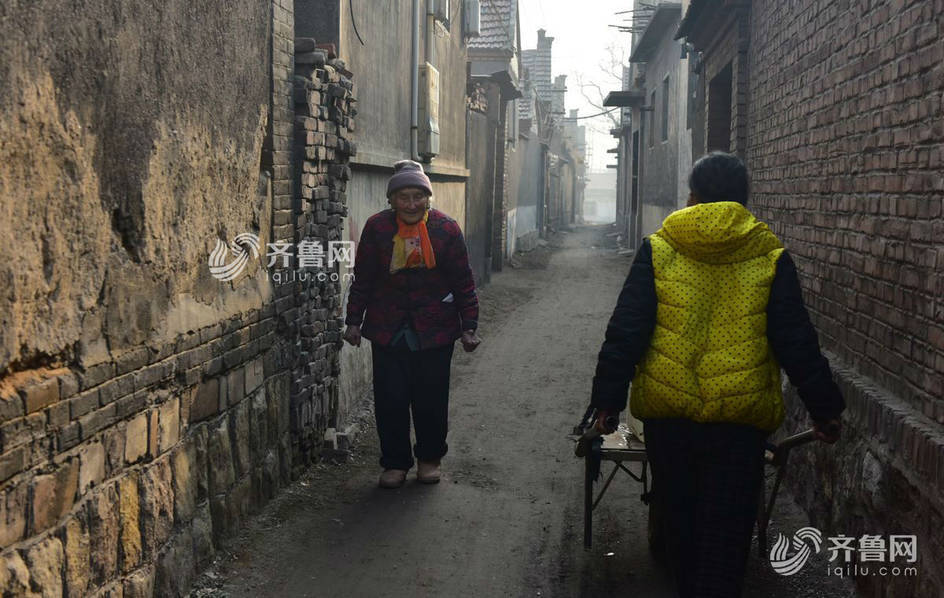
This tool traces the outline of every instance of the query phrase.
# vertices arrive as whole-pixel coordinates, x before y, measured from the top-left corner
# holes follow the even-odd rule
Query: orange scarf
[[[426,223],[428,219],[428,210],[421,220],[412,225],[405,223],[397,214],[398,231],[394,238],[394,243],[389,272],[394,273],[405,268],[423,268],[432,269],[436,266],[435,258],[429,237]]]

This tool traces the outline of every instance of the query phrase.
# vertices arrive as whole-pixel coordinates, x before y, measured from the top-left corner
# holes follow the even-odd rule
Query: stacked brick
[[[328,278],[274,285],[274,299],[239,316],[182,334],[171,343],[140,346],[92,367],[34,368],[5,376],[0,387],[0,585],[3,595],[125,596],[184,596],[198,570],[206,566],[224,541],[317,455],[327,430],[337,420],[338,351],[340,347],[340,281]],[[339,240],[346,201],[347,159],[355,150],[347,138],[353,128],[353,84],[342,62],[316,52],[299,52],[297,79],[292,67],[291,4],[275,3],[273,104],[266,148],[272,173],[274,241]]]
[[[357,149],[350,139],[354,126],[353,117],[356,113],[353,81],[343,61],[335,57],[331,47],[319,47],[311,38],[297,38],[294,81],[295,121],[295,163],[300,165],[291,217],[291,238],[296,244],[305,239],[318,243],[326,252],[322,265],[301,269],[309,277],[278,292],[294,298],[299,309],[287,321],[292,346],[291,424],[296,467],[303,467],[319,454],[326,429],[336,427],[339,398],[337,380],[340,369],[342,283],[338,262],[332,260],[330,246],[342,239],[343,218],[347,215],[346,185],[352,174],[347,162]]]

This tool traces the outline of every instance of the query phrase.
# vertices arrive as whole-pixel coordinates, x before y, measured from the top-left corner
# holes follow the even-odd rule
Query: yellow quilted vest
[[[699,422],[727,422],[747,424],[770,432],[778,428],[784,417],[779,367],[768,345],[766,309],[777,262],[784,248],[774,234],[738,202],[717,202],[697,205],[674,212],[664,222],[662,228],[650,237],[658,303],[655,329],[648,349],[632,382],[630,409],[636,418],[682,417]]]

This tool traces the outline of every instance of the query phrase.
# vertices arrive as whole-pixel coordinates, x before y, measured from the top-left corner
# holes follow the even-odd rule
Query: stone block
[[[75,516],[69,518],[63,528],[61,536],[64,550],[64,573],[65,595],[70,597],[81,597],[86,595],[90,581],[90,573],[91,551],[90,534],[84,510],[80,510]]]
[[[114,403],[98,409],[80,418],[79,421],[81,428],[81,433],[82,439],[88,439],[98,432],[114,423],[117,417]]]
[[[226,405],[231,406],[239,404],[245,396],[245,367],[241,367],[234,370],[227,375],[227,400]]]
[[[234,445],[235,463],[237,470],[237,475],[241,476],[247,474],[251,467],[250,444],[250,406],[248,402],[243,402],[233,409],[231,416],[231,424],[233,432],[232,436]]]
[[[31,596],[29,568],[17,551],[10,551],[4,555],[0,555],[0,586],[4,591],[4,596]]]
[[[6,453],[0,454],[0,485],[13,476],[23,471],[28,467],[30,450],[29,446],[25,445],[21,445],[5,452]]]
[[[80,384],[80,389],[83,390],[91,388],[100,384],[106,380],[114,377],[114,364],[111,362],[105,362],[87,367],[77,374]]]
[[[194,555],[194,561],[198,570],[204,568],[209,565],[215,553],[215,549],[213,541],[213,526],[209,502],[204,502],[195,512],[191,527],[193,539]]]
[[[21,417],[25,415],[24,402],[21,396],[13,390],[7,391],[0,391],[0,424]]]
[[[192,395],[192,402],[189,408],[189,423],[197,422],[217,414],[219,411],[219,401],[220,383],[219,378],[212,378],[200,384]]]
[[[105,452],[105,469],[106,473],[105,478],[110,477],[125,467],[125,451],[127,426],[116,426],[105,431],[102,436],[102,442]]]
[[[160,432],[159,423],[159,409],[151,409],[148,413],[148,454],[151,459],[155,458],[160,454],[159,447],[159,436]]]
[[[70,419],[70,407],[68,402],[60,401],[52,405],[45,410],[48,425],[53,428],[59,428],[69,423]]]
[[[46,407],[59,400],[59,384],[57,378],[49,378],[41,380],[37,380],[30,383],[24,388],[20,389],[20,393],[23,398],[26,413],[28,414],[36,412]]]
[[[162,453],[168,450],[178,443],[180,438],[180,401],[179,397],[174,397],[161,405],[159,409],[159,451]]]
[[[153,566],[147,566],[136,571],[129,575],[123,582],[123,598],[151,598],[155,595],[154,592],[155,570]]]
[[[316,43],[313,38],[299,37],[294,38],[294,53],[303,53],[310,52],[314,51],[316,47]]]
[[[138,346],[128,350],[118,356],[115,361],[116,373],[120,375],[142,368],[148,364],[149,358],[149,353],[146,347],[142,346]]]
[[[247,519],[251,511],[252,483],[251,476],[247,475],[237,481],[230,492],[226,497],[226,508],[228,512],[226,517],[229,531],[234,531],[240,528]]]
[[[0,450],[7,451],[14,447],[29,443],[33,439],[34,432],[42,434],[45,424],[45,418],[40,414],[33,414],[26,417],[16,419],[0,425]],[[39,418],[43,419],[42,426],[39,426]]]
[[[118,480],[118,488],[120,527],[120,539],[119,550],[121,571],[126,573],[134,569],[140,564],[142,555],[142,542],[140,524],[140,505],[137,472],[131,472]]]
[[[114,404],[116,415],[118,419],[125,419],[145,410],[149,402],[149,392],[145,390],[141,390],[135,392],[116,401]]]
[[[79,472],[79,495],[83,495],[91,486],[100,484],[105,479],[105,450],[102,442],[93,442],[82,447],[79,452],[80,469]]]
[[[142,472],[140,479],[140,526],[145,559],[150,560],[154,558],[159,548],[169,537],[174,524],[174,504],[170,458],[166,457],[158,460],[152,465]]]
[[[100,403],[99,390],[97,388],[85,391],[67,401],[70,407],[70,415],[71,419],[76,419],[98,408]]]
[[[212,526],[213,541],[215,546],[221,546],[228,533],[232,531],[231,524],[229,517],[230,513],[227,508],[226,499],[226,495],[212,495],[209,500],[209,504]]]
[[[268,440],[267,423],[267,409],[264,386],[252,395],[250,402],[250,450],[253,460],[257,461],[261,459],[265,451]]]
[[[117,484],[113,483],[104,487],[92,496],[87,504],[90,545],[96,548],[90,552],[91,567],[90,571],[92,583],[99,584],[114,577],[118,567],[120,520],[118,507],[119,503]]]
[[[190,435],[194,448],[195,461],[191,469],[191,473],[195,479],[196,483],[196,500],[198,503],[207,499],[209,495],[209,483],[208,479],[209,461],[209,430],[208,426],[201,426]]]
[[[28,483],[22,482],[6,487],[0,494],[0,551],[10,545],[19,541],[24,537],[26,530],[27,517]]]
[[[148,445],[148,417],[147,413],[142,413],[130,420],[126,427],[124,456],[125,455],[125,463],[134,463],[143,457],[147,453]]]
[[[62,573],[64,557],[61,541],[56,536],[49,536],[33,545],[25,551],[25,560],[30,572],[30,584],[34,592],[44,597],[63,596]]]
[[[207,453],[208,459],[207,466],[208,470],[209,492],[210,496],[226,493],[235,480],[235,471],[234,467],[231,442],[228,423],[224,421],[218,428],[209,432]]]
[[[75,498],[78,485],[78,474],[79,466],[77,459],[70,459],[60,464],[54,472],[36,476],[32,483],[32,523],[30,534],[35,535],[53,526],[72,508]]]
[[[66,399],[76,394],[79,389],[79,382],[77,377],[71,372],[65,372],[58,376],[59,389],[60,399]]]
[[[186,442],[171,454],[171,465],[173,481],[174,511],[175,520],[182,522],[190,521],[193,515],[197,499],[198,482],[194,470],[196,463],[196,448],[193,442]]]
[[[245,370],[245,393],[250,394],[256,391],[264,383],[264,367],[262,357],[258,357],[246,365]]]
[[[189,528],[185,527],[174,536],[168,546],[158,557],[155,565],[154,586],[154,596],[185,596],[194,579],[194,558],[193,539]]]

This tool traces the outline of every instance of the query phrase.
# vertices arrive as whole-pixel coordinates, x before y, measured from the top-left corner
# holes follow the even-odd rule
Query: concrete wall
[[[475,160],[470,160],[470,176],[467,187],[467,204],[466,219],[464,231],[469,249],[470,259],[476,283],[481,284],[488,281],[490,270],[490,243],[494,180],[494,154],[497,125],[486,113],[474,110],[469,110],[469,156],[474,156]]]
[[[664,218],[680,206],[679,183],[680,137],[688,134],[684,126],[684,94],[688,84],[680,75],[680,43],[672,39],[678,23],[678,19],[669,26],[651,60],[645,64],[645,88],[646,106],[652,104],[652,97],[655,92],[654,111],[643,113],[642,118],[646,118],[645,135],[640,141],[640,151],[645,164],[639,187],[641,216],[641,233],[644,237],[659,229]],[[662,122],[665,103],[664,99],[663,82],[667,75],[669,80],[668,103],[668,134],[666,140],[662,139]]]
[[[351,70],[357,72],[359,81],[371,81],[357,90],[357,127],[353,137],[358,151],[351,161],[353,173],[348,192],[349,224],[344,234],[347,240],[358,241],[363,224],[369,216],[387,207],[386,184],[396,161],[410,158],[411,39],[412,9],[410,2],[394,2],[379,4],[372,0],[354,0],[349,8],[346,1],[339,13],[338,36],[336,42],[339,55]],[[424,167],[433,182],[433,205],[455,219],[464,227],[466,220],[465,183],[469,174],[466,168],[466,51],[461,30],[461,2],[452,2],[451,32],[437,25],[433,35],[432,63],[440,71],[441,83],[440,112],[440,155]],[[352,407],[370,396],[371,368],[369,342],[360,348],[343,347],[341,356],[340,405]],[[422,6],[419,52],[420,63],[424,63],[427,38],[425,2]],[[325,26],[312,24],[314,35]],[[364,42],[357,38],[354,24]]]
[[[542,200],[543,192],[543,147],[536,135],[526,138],[519,138],[510,169],[515,173],[513,186],[511,186],[509,194],[513,197],[516,209],[514,227],[509,230],[514,232],[508,236],[515,241],[511,250],[512,254],[516,250],[528,250],[534,247],[539,236],[538,205]]]
[[[363,46],[355,35],[350,10],[341,10],[339,54],[351,68],[357,71],[359,80],[372,82],[358,93],[358,124],[355,140],[358,146],[358,155],[351,160],[356,168],[361,165],[391,166],[398,159],[409,158],[410,110],[411,2],[385,3],[382,7],[372,0],[353,0],[353,11],[357,29],[365,41]],[[465,175],[465,107],[467,54],[461,30],[461,2],[452,2],[451,32],[438,25],[433,35],[433,64],[441,73],[440,122],[441,153],[433,162],[430,172]],[[419,54],[423,64],[426,41],[426,15],[423,1]]]

